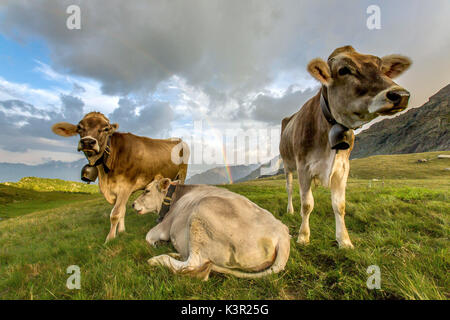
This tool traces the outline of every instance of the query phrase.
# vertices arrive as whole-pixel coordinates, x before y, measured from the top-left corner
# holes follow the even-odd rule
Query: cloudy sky
[[[16,162],[36,164],[51,160],[73,161],[82,157],[76,150],[76,138],[64,138],[54,135],[49,128],[57,121],[78,122],[86,112],[96,110],[104,113],[120,125],[120,130],[157,138],[191,135],[223,156],[220,137],[225,131],[278,129],[282,118],[293,113],[316,92],[318,85],[306,71],[307,62],[316,57],[326,58],[337,47],[349,44],[361,52],[381,56],[394,53],[405,54],[413,59],[413,67],[396,81],[412,92],[410,106],[420,106],[430,96],[450,82],[450,0],[420,1],[315,1],[221,0],[123,1],[119,0],[61,1],[42,1],[0,0],[0,162]],[[69,30],[66,26],[67,6],[77,4],[81,10],[81,30]],[[373,3],[381,8],[381,30],[369,30],[366,25],[367,9]]]

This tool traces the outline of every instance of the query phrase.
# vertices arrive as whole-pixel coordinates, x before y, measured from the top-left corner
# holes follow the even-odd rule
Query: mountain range
[[[189,178],[186,182],[188,184],[226,184],[236,182],[250,174],[254,170],[260,167],[260,164],[252,164],[250,165],[242,165],[230,166],[226,167],[224,166],[213,168],[201,173],[196,174]]]
[[[29,165],[18,163],[0,163],[0,182],[7,182],[5,181],[14,182],[18,181],[24,177],[34,177],[47,178],[60,179],[74,181],[80,181],[81,170],[84,165],[87,164],[87,160],[81,159],[73,162],[51,161],[37,165]]]
[[[284,173],[284,169],[283,162],[280,156],[278,155],[269,161],[259,166],[254,170],[247,175],[235,181],[236,182],[242,182],[252,180],[269,176],[276,175]]]

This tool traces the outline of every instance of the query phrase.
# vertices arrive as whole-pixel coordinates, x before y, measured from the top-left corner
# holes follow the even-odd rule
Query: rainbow
[[[227,177],[229,182],[229,184],[233,184],[233,180],[230,167],[227,160],[226,152],[225,147],[223,143],[223,137],[218,135],[216,132],[217,131],[213,129],[213,134],[219,142],[220,143],[222,144],[222,149],[221,147],[222,152],[222,156],[224,165],[226,170]],[[204,120],[205,120],[210,128],[214,128],[211,121],[210,121],[207,116]]]
[[[225,167],[229,182],[229,184],[233,184],[233,181],[230,167],[227,160],[225,147],[222,141],[222,153],[224,161]]]

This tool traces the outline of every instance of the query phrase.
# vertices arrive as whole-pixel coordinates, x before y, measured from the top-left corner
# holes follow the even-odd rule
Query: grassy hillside
[[[76,182],[70,182],[57,179],[45,179],[28,177],[22,179],[16,183],[12,183],[8,182],[0,184],[0,220],[23,215],[33,212],[64,206],[70,203],[74,203],[91,199],[95,199],[101,197],[98,193],[98,186],[94,185],[88,185]],[[47,191],[45,192],[35,192],[37,191]]]
[[[94,184],[88,184],[80,182],[67,181],[59,179],[38,178],[34,177],[23,177],[20,181],[16,182],[8,182],[2,183],[3,185],[32,190],[39,191],[57,191],[68,192],[91,193],[93,194],[99,192],[98,185]]]
[[[396,155],[373,156],[363,159],[359,159],[351,160],[351,167],[350,176],[355,178],[368,179],[376,178],[381,179],[427,179],[431,177],[450,177],[450,159],[438,159],[437,156],[443,154],[450,155],[450,151],[441,151],[439,152],[415,153],[416,154]],[[422,163],[417,160],[428,160]]]
[[[126,221],[127,232],[109,244],[103,245],[109,226],[110,207],[100,195],[63,193],[67,198],[76,195],[81,197],[62,206],[39,208],[42,197],[53,198],[52,193],[2,186],[3,199],[9,199],[6,192],[15,192],[15,207],[19,207],[22,202],[36,202],[36,208],[21,216],[0,221],[0,299],[237,299],[450,299],[448,271],[450,267],[449,237],[450,189],[450,159],[432,160],[416,166],[416,157],[435,159],[435,154],[403,155],[392,157],[374,157],[352,161],[351,177],[347,190],[347,210],[346,223],[356,250],[339,250],[334,240],[335,229],[329,190],[319,186],[314,189],[315,207],[310,219],[311,231],[311,245],[304,247],[296,243],[301,220],[300,214],[290,215],[284,214],[287,203],[283,180],[279,177],[224,186],[229,189],[244,195],[271,212],[288,226],[292,235],[290,256],[286,269],[279,274],[256,280],[247,280],[213,273],[208,282],[172,274],[165,268],[147,266],[146,260],[155,255],[175,251],[170,244],[163,244],[156,248],[149,248],[144,239],[146,233],[155,223],[156,214],[137,216],[128,206]],[[66,267],[76,264],[81,267],[81,290],[66,289]],[[375,264],[381,268],[381,290],[370,290],[366,288],[367,267]],[[300,203],[296,185],[294,203],[297,213]]]

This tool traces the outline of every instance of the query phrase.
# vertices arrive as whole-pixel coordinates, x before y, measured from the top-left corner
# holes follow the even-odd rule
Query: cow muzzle
[[[96,139],[92,137],[88,136],[80,139],[78,146],[78,151],[83,151],[87,157],[92,156],[99,153],[100,152],[100,148],[97,139]]]
[[[374,99],[368,110],[371,114],[384,115],[392,115],[399,112],[404,110],[407,106],[410,98],[410,93],[404,89],[398,86],[396,86],[385,90],[376,95]]]
[[[134,201],[132,204],[132,208],[136,211],[138,215],[142,215],[148,212],[138,204],[137,201]]]

